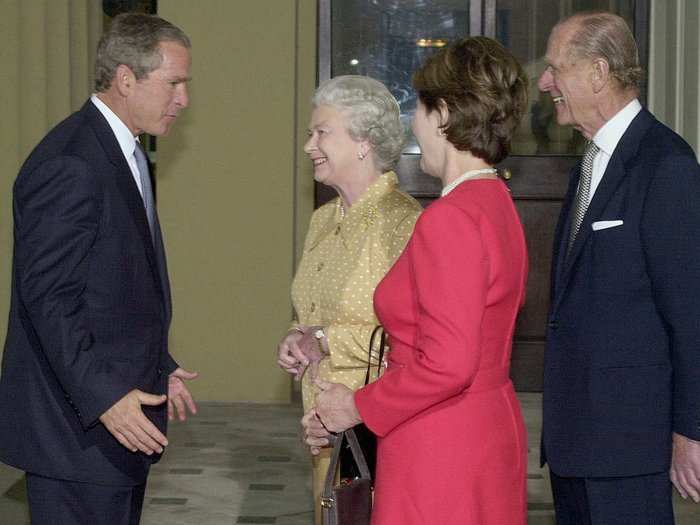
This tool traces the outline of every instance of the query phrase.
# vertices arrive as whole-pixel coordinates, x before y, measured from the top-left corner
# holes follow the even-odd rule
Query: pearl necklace
[[[443,188],[441,192],[441,196],[445,196],[449,193],[460,184],[465,181],[476,177],[480,175],[497,173],[497,170],[494,168],[481,168],[483,169],[470,170],[464,173],[456,179]]]
[[[338,204],[338,209],[341,221],[344,220],[344,219],[346,215],[346,211],[341,199],[339,197]]]

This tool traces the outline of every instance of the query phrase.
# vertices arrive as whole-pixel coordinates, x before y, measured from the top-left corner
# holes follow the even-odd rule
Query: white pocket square
[[[598,221],[592,223],[592,230],[595,231],[611,228],[623,225],[624,221],[622,220],[609,220],[607,221]]]

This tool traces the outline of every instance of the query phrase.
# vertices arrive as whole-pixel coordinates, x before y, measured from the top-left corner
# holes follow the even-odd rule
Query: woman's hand
[[[315,409],[311,408],[301,419],[301,423],[303,432],[303,440],[305,444],[309,445],[311,454],[314,455],[318,455],[322,447],[328,446],[330,442],[328,438],[331,434],[323,425],[317,415]]]
[[[352,427],[362,422],[362,419],[356,407],[354,400],[354,391],[342,384],[326,382],[318,379],[313,382],[321,391],[316,397],[315,411],[326,430],[333,432],[340,432]]]
[[[278,347],[278,362],[279,366],[289,373],[295,375],[295,380],[300,380],[307,368],[311,367],[311,380],[315,379],[318,375],[318,363],[328,355],[325,337],[320,340],[315,337],[315,332],[323,328],[319,326],[301,326],[296,329],[290,330],[282,341]]]
[[[289,330],[278,346],[278,358],[277,363],[287,373],[295,375],[295,379],[298,380],[308,364],[308,360],[305,364],[306,357],[298,345],[305,334],[305,327],[300,327],[296,329]]]

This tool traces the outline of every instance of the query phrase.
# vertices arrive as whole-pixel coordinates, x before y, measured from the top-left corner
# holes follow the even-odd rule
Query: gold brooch
[[[371,206],[362,211],[362,222],[365,229],[372,225],[375,221],[377,216],[377,209],[375,206]]]

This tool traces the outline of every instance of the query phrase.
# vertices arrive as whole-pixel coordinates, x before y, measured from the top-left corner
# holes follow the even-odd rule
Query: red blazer
[[[416,224],[415,230],[403,254],[375,291],[375,310],[388,333],[391,349],[387,370],[380,379],[355,393],[355,401],[365,423],[378,437],[378,460],[373,524],[390,525],[434,524],[517,525],[526,523],[526,434],[519,406],[509,375],[512,336],[518,311],[523,302],[527,275],[527,253],[522,227],[507,187],[500,181],[482,179],[465,182],[427,208]]]

